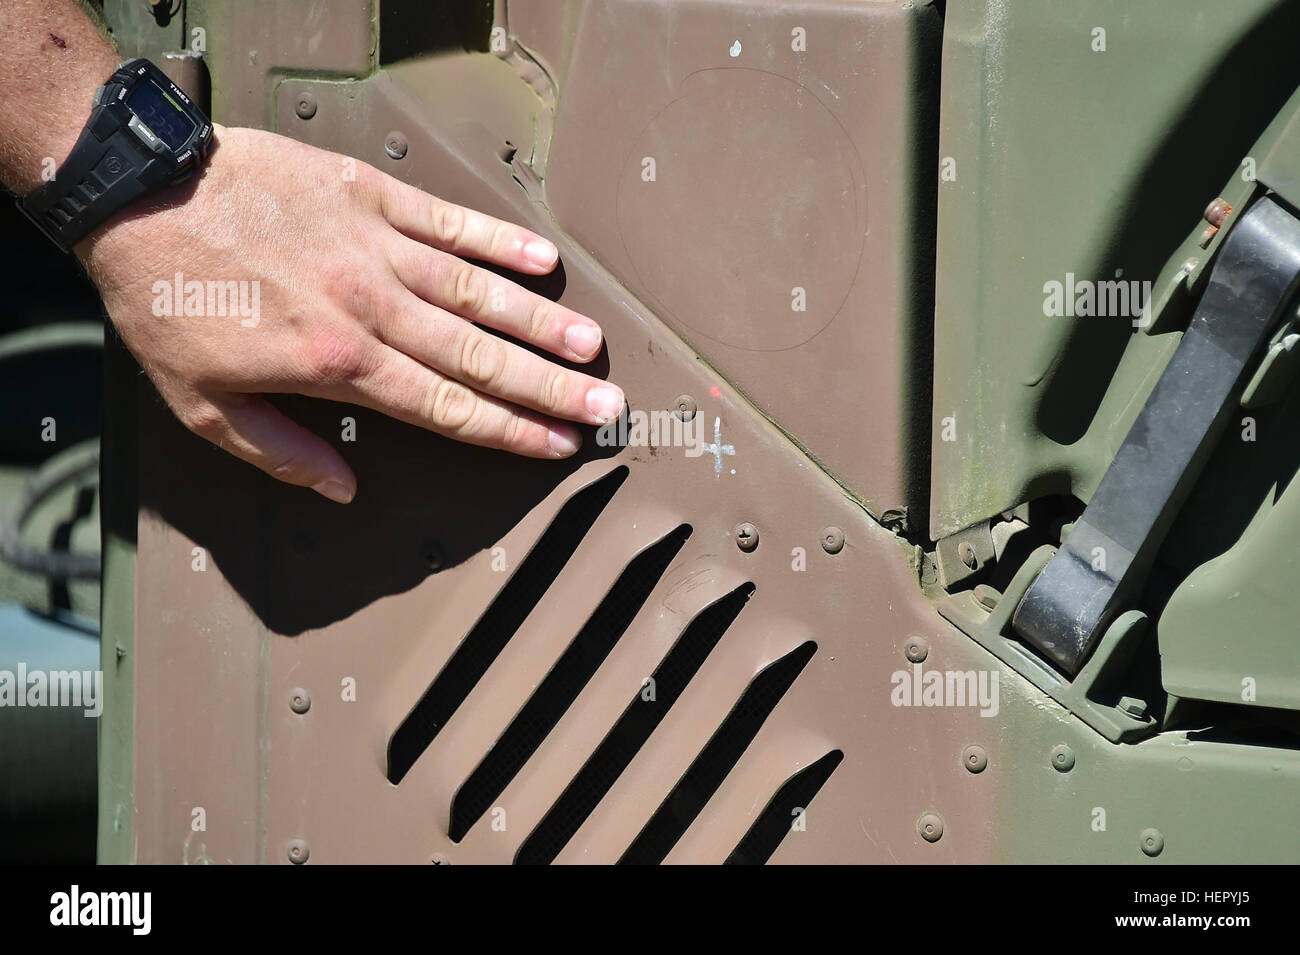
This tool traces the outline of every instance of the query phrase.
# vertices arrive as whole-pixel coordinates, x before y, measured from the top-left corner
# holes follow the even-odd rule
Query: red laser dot
[[[720,389],[717,385],[710,386],[710,395],[715,398],[719,397],[721,393]]]

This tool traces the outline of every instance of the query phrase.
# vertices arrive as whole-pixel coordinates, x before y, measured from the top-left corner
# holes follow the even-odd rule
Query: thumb
[[[338,503],[350,503],[356,492],[356,477],[336,449],[323,439],[290,419],[261,396],[231,395],[212,401],[215,411],[196,432],[237,457],[257,467],[276,479],[292,485],[312,488],[325,497]]]

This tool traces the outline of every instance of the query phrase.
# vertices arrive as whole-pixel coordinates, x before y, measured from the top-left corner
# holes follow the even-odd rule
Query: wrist
[[[124,211],[142,209],[145,199],[172,201],[171,186],[193,179],[204,166],[212,144],[214,128],[208,117],[173,80],[147,59],[135,58],[122,63],[96,91],[90,116],[53,180],[21,199],[19,205],[26,217],[61,249],[71,251],[97,229]]]
[[[5,183],[16,195],[25,197],[54,178],[58,168],[64,164],[90,118],[95,90],[111,76],[119,61],[111,51],[106,51],[60,81],[60,98],[43,114],[32,111],[31,116],[34,121],[39,115],[40,127],[18,133],[14,138],[20,149],[0,152],[10,152],[10,161],[3,163],[0,173]]]
[[[186,228],[204,219],[204,211],[221,190],[225,169],[234,159],[233,131],[213,122],[213,137],[207,161],[191,177],[180,183],[160,188],[114,214],[74,246],[73,253],[102,292],[107,292],[109,286],[124,284],[129,278],[117,274],[114,264],[137,260],[137,256],[126,254],[127,248],[133,246],[144,253],[156,242],[183,243]]]

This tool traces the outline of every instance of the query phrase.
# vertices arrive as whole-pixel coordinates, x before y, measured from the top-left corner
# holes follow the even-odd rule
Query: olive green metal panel
[[[947,6],[944,44],[930,533],[936,539],[1037,496],[1071,493],[1087,501],[1177,341],[1158,324],[1135,331],[1132,314],[1071,317],[1053,312],[1047,283],[1059,283],[1067,301],[1092,282],[1150,283],[1152,297],[1166,295],[1184,261],[1173,257],[1224,184],[1254,170],[1241,164],[1264,129],[1296,88],[1300,67],[1288,46],[1300,23],[1300,6],[1278,0],[1188,0],[1176,6],[1099,0],[1064,3],[1016,3],[1003,0],[956,0]]]
[[[104,709],[98,722],[99,787],[98,794],[99,817],[97,857],[100,862],[119,864],[134,861],[133,842],[134,740],[135,602],[137,521],[138,425],[142,410],[140,369],[116,335],[109,333],[105,343],[105,420],[101,456],[103,508],[101,522],[101,550],[103,557],[100,664],[104,677]]]
[[[1195,569],[1171,599],[1159,621],[1163,679],[1167,690],[1182,697],[1300,710],[1300,643],[1296,637],[1297,535],[1300,531],[1300,488],[1287,477],[1285,487],[1275,485],[1268,502],[1258,512],[1237,545]],[[1294,393],[1281,412],[1293,417],[1300,409]]]

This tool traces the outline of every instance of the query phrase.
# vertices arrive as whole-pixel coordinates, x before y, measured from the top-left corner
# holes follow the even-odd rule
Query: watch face
[[[146,126],[175,153],[193,134],[197,126],[171,95],[149,80],[139,83],[127,98],[126,105]]]

